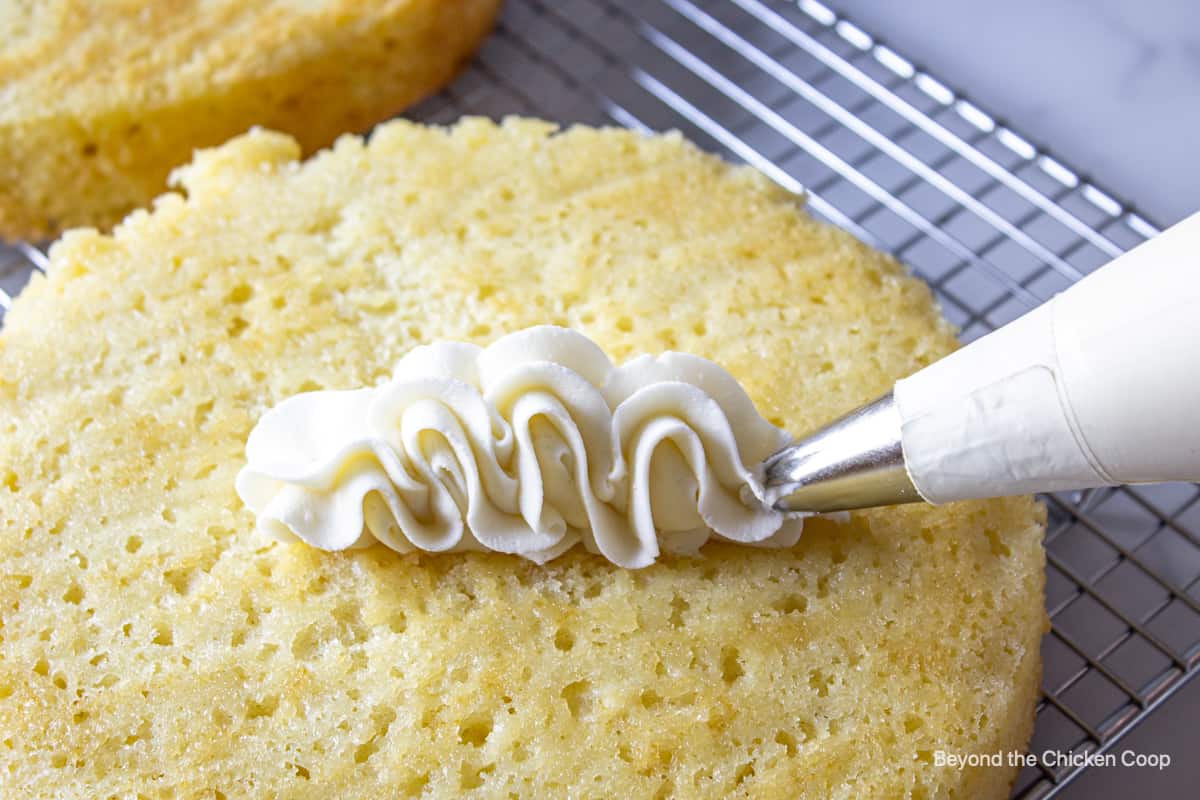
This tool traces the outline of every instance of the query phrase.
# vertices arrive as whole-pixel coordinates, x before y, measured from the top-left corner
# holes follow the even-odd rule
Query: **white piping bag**
[[[763,464],[769,503],[788,511],[831,511],[924,500],[936,504],[957,500],[1134,483],[1200,480],[1200,214],[1196,214],[1106,265],[1026,315],[895,384],[893,391],[776,453]]]

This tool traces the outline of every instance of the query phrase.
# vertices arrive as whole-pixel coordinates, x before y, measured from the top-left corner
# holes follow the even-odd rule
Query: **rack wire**
[[[809,209],[873,245],[893,253],[932,286],[945,312],[967,342],[1019,316],[1105,262],[1156,233],[1159,228],[1125,203],[866,31],[812,0],[509,0],[498,25],[473,64],[446,90],[409,111],[409,117],[447,123],[464,114],[531,114],[567,123],[616,124],[646,131],[676,128],[712,151],[753,165],[790,191],[807,192]],[[1104,753],[1200,671],[1200,488],[1189,483],[1048,496],[1046,605],[1053,627],[1043,640],[1043,688],[1030,752]],[[32,271],[45,268],[44,250],[25,243],[0,250],[0,315]],[[1085,768],[1044,765],[1024,769],[1014,785],[1014,798],[1054,796]]]

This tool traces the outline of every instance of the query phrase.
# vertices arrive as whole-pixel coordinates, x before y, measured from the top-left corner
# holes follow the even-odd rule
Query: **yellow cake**
[[[190,160],[194,147],[215,145],[260,123],[293,134],[307,152],[328,144],[345,131],[362,131],[446,83],[488,29],[500,0],[181,0],[177,2],[134,2],[130,0],[0,0],[0,238],[42,238],[76,225],[110,226],[163,191],[169,170]]]
[[[709,542],[698,559],[665,556],[647,569],[625,570],[577,548],[544,566],[497,553],[399,554],[380,546],[335,554],[266,539],[234,491],[248,432],[268,407],[301,390],[375,385],[414,344],[444,339],[484,343],[536,323],[571,326],[592,338],[615,360],[674,348],[710,358],[732,373],[771,422],[800,433],[884,391],[892,381],[953,349],[954,339],[923,285],[888,258],[803,214],[801,203],[749,169],[731,167],[672,136],[470,119],[446,131],[396,121],[300,163],[301,146],[285,135],[257,131],[200,154],[150,213],[135,212],[110,235],[72,231],[53,247],[48,277],[35,277],[7,317],[0,338],[0,774],[6,797],[619,797],[1004,798],[1014,769],[936,767],[936,754],[1021,749],[1030,734],[1042,636],[1043,512],[1029,498],[856,512],[847,524],[811,519],[795,548],[768,550]]]

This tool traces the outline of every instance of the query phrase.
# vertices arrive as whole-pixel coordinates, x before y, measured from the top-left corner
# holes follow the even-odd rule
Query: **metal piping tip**
[[[923,501],[906,471],[901,440],[901,417],[890,392],[878,400],[853,411],[814,433],[778,451],[763,462],[766,502],[779,512],[828,512]]]

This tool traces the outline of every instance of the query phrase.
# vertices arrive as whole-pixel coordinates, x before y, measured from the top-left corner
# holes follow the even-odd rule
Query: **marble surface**
[[[1166,225],[1200,209],[1200,163],[1195,142],[1200,131],[1200,3],[1195,0],[967,0],[824,0],[824,4],[892,46],[1085,174],[1143,211],[1153,221]]]
[[[1003,2],[939,0],[824,0],[824,4],[931,72],[1094,181],[1140,209],[1152,221],[1166,226],[1200,209],[1200,164],[1196,144],[1200,129],[1200,2],[1196,0],[1007,0]],[[1200,780],[1200,734],[1194,722],[1200,718],[1200,679],[1189,684],[1117,745],[1117,750],[1171,754],[1172,766],[1162,772],[1129,768],[1089,769],[1056,796],[1067,800],[1105,800],[1135,796],[1172,798],[1195,797]]]

